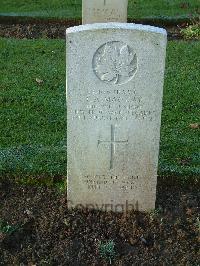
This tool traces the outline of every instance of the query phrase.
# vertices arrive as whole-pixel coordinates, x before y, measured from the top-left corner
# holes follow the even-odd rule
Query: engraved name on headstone
[[[128,209],[150,210],[155,207],[157,175],[157,169],[159,149],[162,102],[166,46],[166,30],[149,26],[121,23],[110,23],[108,24],[94,24],[76,27],[67,29],[67,131],[68,141],[67,145],[68,167],[68,207],[82,207],[105,210],[124,211]]]
[[[98,23],[105,22],[127,22],[127,12],[128,0],[83,0],[82,3],[82,24]]]

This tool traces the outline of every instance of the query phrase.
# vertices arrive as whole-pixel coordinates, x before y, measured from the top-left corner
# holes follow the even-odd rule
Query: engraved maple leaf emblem
[[[137,58],[135,53],[129,51],[129,49],[128,45],[124,44],[120,45],[121,46],[105,44],[105,46],[102,52],[97,59],[96,64],[95,70],[99,78],[103,81],[110,82],[114,84],[123,83],[129,80],[134,74],[137,68]]]

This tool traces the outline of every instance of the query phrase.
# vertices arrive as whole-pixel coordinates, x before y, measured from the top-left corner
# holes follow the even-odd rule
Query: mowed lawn
[[[0,15],[4,15],[36,17],[43,17],[66,18],[81,18],[81,10],[82,0],[55,0],[51,1],[47,0],[36,1],[28,0],[1,0],[0,9]],[[128,15],[130,18],[161,17],[174,17],[172,18],[185,17],[196,15],[197,17],[197,12],[200,12],[200,1],[198,0],[182,1],[184,0],[129,0]]]
[[[33,176],[66,176],[66,169],[67,163],[66,156],[67,152],[66,141],[67,135],[65,79],[65,42],[61,40],[22,40],[0,39],[0,81],[0,176],[16,177]],[[189,126],[200,121],[200,77],[199,73],[200,65],[199,53],[200,49],[200,42],[170,41],[168,44],[166,66],[161,136],[159,167],[159,175],[174,175],[181,178],[189,178],[189,176],[200,177],[200,130]]]

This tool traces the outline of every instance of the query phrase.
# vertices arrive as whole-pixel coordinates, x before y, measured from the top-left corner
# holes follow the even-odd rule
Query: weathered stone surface
[[[98,23],[107,22],[127,22],[127,12],[128,0],[83,0],[82,3],[82,24]]]
[[[160,132],[163,86],[166,46],[166,30],[149,26],[120,23],[111,23],[107,24],[95,24],[75,27],[67,29],[67,88],[68,156],[68,207],[86,207],[105,210],[122,211],[133,208],[141,210],[152,210],[155,205]]]

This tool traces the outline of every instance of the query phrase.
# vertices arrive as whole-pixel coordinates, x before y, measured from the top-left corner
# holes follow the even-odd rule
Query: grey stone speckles
[[[68,153],[68,207],[86,207],[104,210],[123,211],[134,208],[139,210],[148,211],[154,208],[156,196],[157,168],[159,148],[161,115],[166,45],[167,39],[165,30],[149,26],[121,23],[111,23],[107,24],[100,24],[86,25],[67,29],[67,121],[68,125],[67,130],[68,141],[67,145]]]

